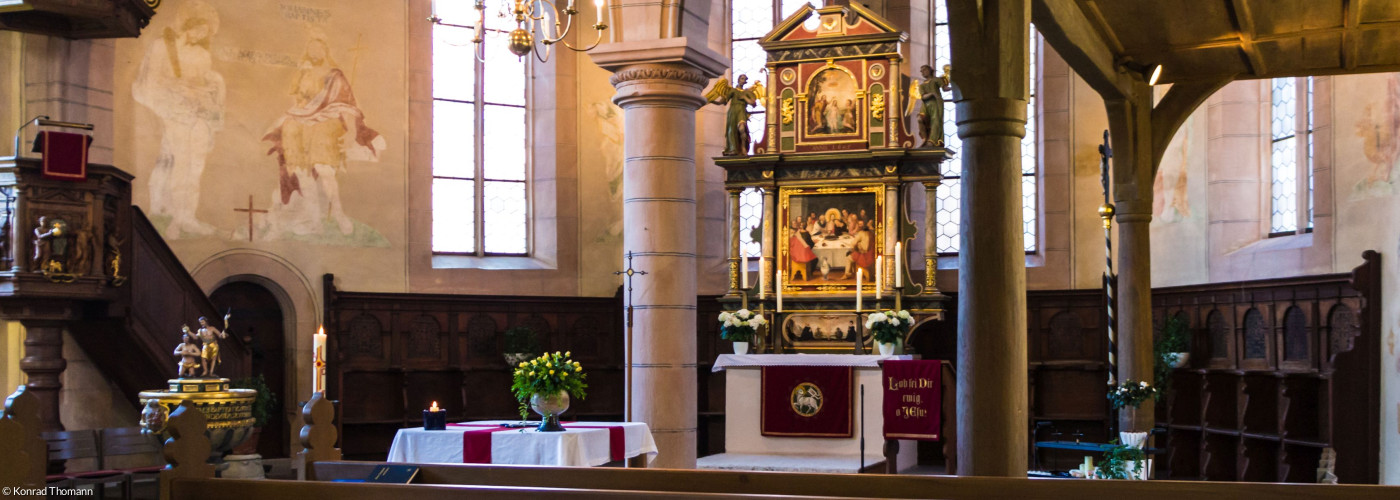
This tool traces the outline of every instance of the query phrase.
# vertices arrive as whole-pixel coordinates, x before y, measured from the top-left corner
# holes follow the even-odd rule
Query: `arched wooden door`
[[[271,408],[268,422],[259,438],[258,453],[267,458],[289,457],[289,433],[288,424],[282,410],[286,403],[286,385],[287,379],[285,360],[284,314],[275,295],[265,287],[251,282],[232,282],[219,287],[211,295],[211,300],[219,311],[232,311],[228,334],[242,338],[251,351],[251,375],[256,376],[261,374],[276,396],[278,404]]]

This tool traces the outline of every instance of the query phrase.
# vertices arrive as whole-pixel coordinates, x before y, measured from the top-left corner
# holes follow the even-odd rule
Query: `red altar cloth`
[[[761,417],[760,428],[762,436],[847,438],[853,436],[853,369],[848,366],[764,366],[761,373]]]
[[[940,360],[886,360],[882,364],[883,407],[884,435],[886,439],[938,440],[941,427],[941,379],[942,369]]]

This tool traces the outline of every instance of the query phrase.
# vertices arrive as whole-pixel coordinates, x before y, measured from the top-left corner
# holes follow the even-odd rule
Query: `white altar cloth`
[[[599,466],[611,461],[610,454],[609,430],[605,428],[584,428],[576,426],[608,426],[621,425],[623,429],[625,459],[648,453],[648,462],[654,459],[658,451],[648,426],[641,422],[580,422],[564,423],[565,432],[539,432],[533,427],[491,432],[492,464],[525,464],[559,466]],[[445,431],[427,431],[420,427],[400,429],[393,440],[387,462],[463,464],[463,431],[485,427],[454,427],[449,425]],[[462,424],[497,425],[516,421],[495,420],[466,422]]]
[[[861,461],[860,437],[863,429],[865,438],[864,463],[870,465],[883,459],[882,371],[879,366],[880,361],[915,359],[911,355],[802,354],[722,354],[716,359],[714,371],[726,370],[725,454],[700,458],[698,467],[704,469],[782,470],[797,471],[856,472]],[[852,400],[857,412],[855,434],[849,438],[770,437],[762,435],[760,428],[761,412],[761,370],[762,366],[852,366],[854,373]],[[900,471],[915,466],[917,461],[917,448],[914,441],[901,440],[896,462]],[[756,467],[746,464],[761,463],[752,456],[775,456],[794,463],[775,468]],[[865,385],[865,398],[862,406],[859,389]]]
[[[731,367],[794,366],[844,366],[878,368],[881,362],[887,360],[911,360],[915,357],[911,355],[888,355],[822,354],[720,354],[715,363],[712,372],[718,372]]]

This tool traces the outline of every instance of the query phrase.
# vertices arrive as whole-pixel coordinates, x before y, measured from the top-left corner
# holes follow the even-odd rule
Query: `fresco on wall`
[[[360,86],[369,85],[372,92],[401,91],[402,78],[391,72],[371,72],[360,56],[382,49],[359,32],[373,16],[339,3],[319,2],[303,5],[267,1],[213,2],[205,0],[172,0],[164,6],[165,17],[157,17],[136,44],[140,55],[127,53],[128,64],[140,64],[132,74],[118,69],[118,87],[129,81],[132,99],[143,112],[133,116],[129,164],[143,189],[135,197],[166,240],[205,239],[256,242],[278,240],[362,247],[389,247],[386,237],[355,217],[374,217],[379,225],[384,223],[375,207],[391,187],[375,167],[389,146],[374,126],[376,118],[355,95]],[[347,176],[360,178],[357,185],[347,186]],[[370,107],[383,111],[385,103],[373,102]],[[259,22],[226,22],[255,17]],[[158,152],[149,152],[158,139]]]
[[[595,129],[602,141],[596,150],[599,159],[604,170],[603,174],[607,184],[607,207],[618,207],[607,225],[599,230],[593,238],[593,244],[603,244],[622,241],[623,231],[622,213],[620,209],[623,196],[623,130],[622,115],[619,108],[609,102],[592,102],[590,106]]]
[[[175,22],[158,32],[147,31],[146,49],[132,88],[133,99],[153,112],[160,120],[162,128],[158,157],[146,180],[151,200],[146,209],[152,220],[167,237],[205,236],[216,232],[214,227],[200,220],[196,214],[200,199],[200,184],[208,156],[214,146],[217,132],[223,127],[226,90],[223,76],[214,70],[210,49],[211,39],[219,29],[219,16],[213,7],[201,0],[195,0],[182,5],[175,11]]]
[[[1184,123],[1177,135],[1180,139],[1178,148],[1174,148],[1176,158],[1164,158],[1159,167],[1154,182],[1153,210],[1154,216],[1153,222],[1172,223],[1181,221],[1192,216],[1188,192],[1188,166],[1195,120],[1193,116]]]
[[[293,103],[261,139],[270,144],[267,153],[277,159],[279,183],[263,232],[266,237],[314,241],[318,239],[353,243],[379,236],[373,229],[358,223],[345,214],[337,174],[347,168],[350,162],[379,162],[379,152],[385,150],[385,139],[376,131],[366,125],[364,113],[359,109],[353,91],[353,73],[358,66],[357,55],[348,77],[333,58],[324,32],[312,29],[290,88]]]
[[[1400,168],[1400,74],[1391,74],[1386,82],[1386,92],[1384,100],[1366,106],[1362,117],[1355,124],[1355,135],[1362,139],[1363,146],[1362,151],[1370,164],[1366,174],[1353,188],[1352,199],[1361,199],[1394,194],[1393,181]]]

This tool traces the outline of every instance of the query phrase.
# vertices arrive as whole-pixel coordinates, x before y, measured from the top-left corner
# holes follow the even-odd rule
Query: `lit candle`
[[[597,21],[600,25],[604,22],[604,18],[603,13],[605,4],[605,0],[594,0],[596,11],[596,15]]]
[[[901,243],[896,241],[895,248],[894,262],[895,274],[895,282],[894,286],[897,288],[902,288],[902,261],[904,256],[901,250]]]
[[[325,353],[327,336],[324,332],[324,328],[322,325],[313,337],[313,393],[325,393]]]
[[[875,277],[874,281],[875,291],[875,299],[879,301],[882,297],[882,284],[884,277],[883,256],[877,256],[875,267]]]
[[[783,277],[781,272],[779,272],[777,277],[776,290],[776,306],[777,312],[781,313],[783,310]]]
[[[863,269],[857,269],[856,278],[856,293],[855,297],[856,301],[856,311],[858,312],[863,309],[862,305]]]
[[[433,401],[430,407],[429,411],[435,412],[440,411],[437,401]]]
[[[741,263],[739,271],[741,278],[741,284],[740,289],[746,292],[749,288],[748,281],[748,256],[741,257]]]
[[[433,0],[430,2],[431,6],[431,11],[430,18],[436,22],[438,18],[437,0]]]

